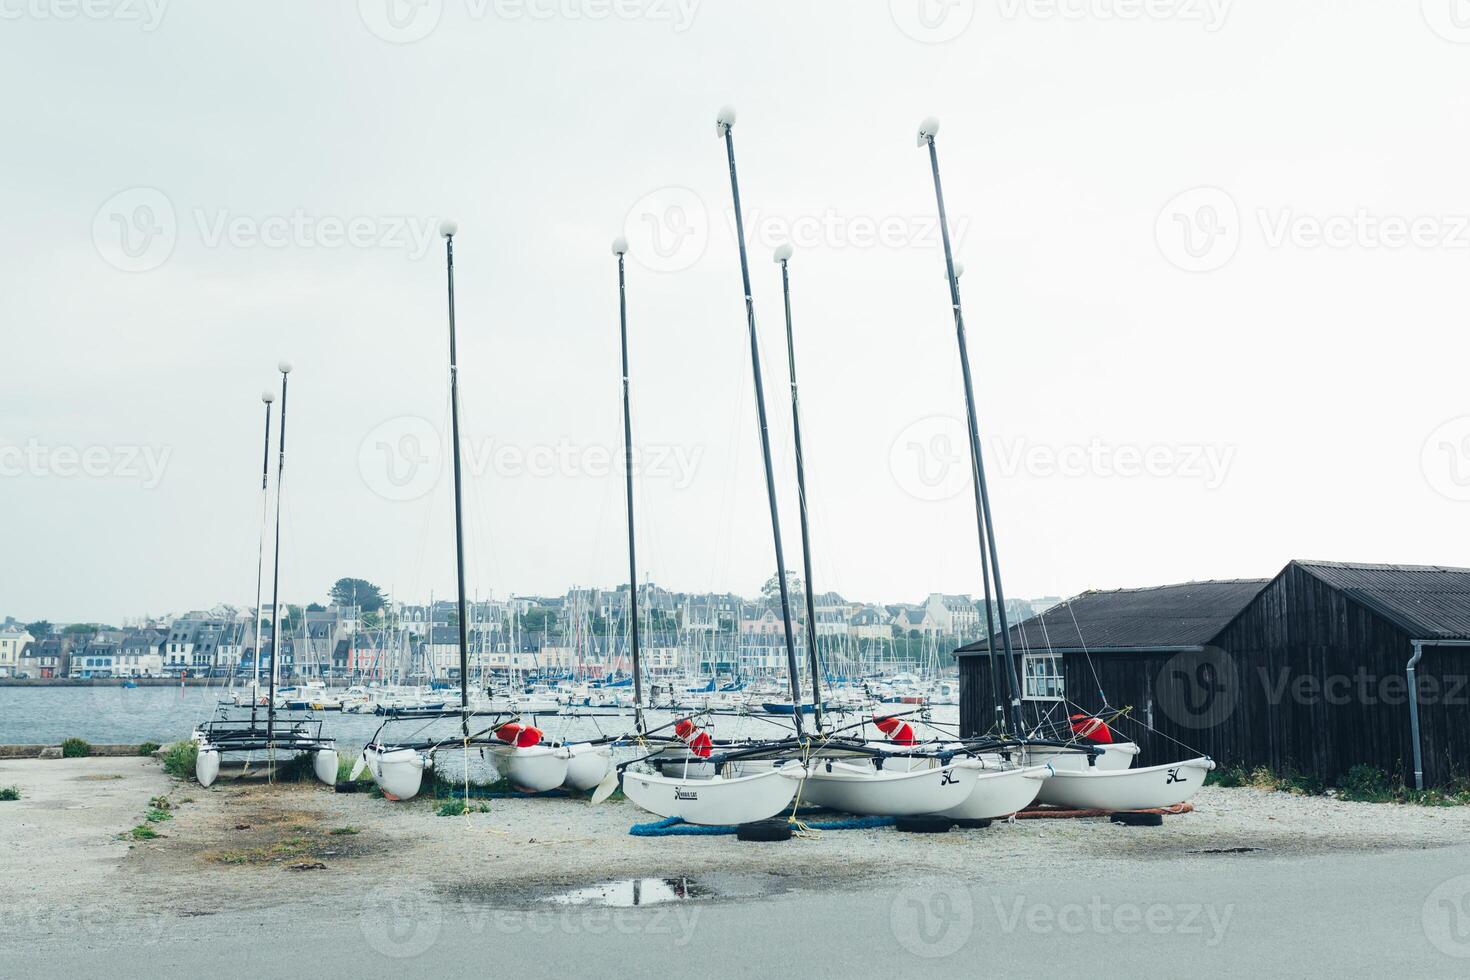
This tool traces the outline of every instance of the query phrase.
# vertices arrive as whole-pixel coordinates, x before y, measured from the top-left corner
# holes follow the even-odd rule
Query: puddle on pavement
[[[624,879],[577,889],[541,898],[539,903],[557,906],[627,908],[676,903],[685,901],[762,896],[781,890],[776,883],[760,877],[718,875],[703,878],[681,877]]]

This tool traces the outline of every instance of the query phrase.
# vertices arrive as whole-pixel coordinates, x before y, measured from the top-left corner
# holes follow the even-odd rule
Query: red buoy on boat
[[[908,722],[896,717],[882,717],[874,716],[874,723],[879,730],[889,737],[890,741],[902,745],[912,745],[917,744],[913,727]]]
[[[1079,713],[1071,716],[1070,720],[1073,733],[1082,739],[1098,744],[1112,744],[1114,740],[1113,734],[1109,726],[1099,718]]]
[[[516,723],[508,723],[496,729],[494,733],[496,738],[521,748],[527,748],[540,744],[544,732],[533,726]]]
[[[709,758],[713,753],[713,744],[712,737],[706,732],[698,728],[691,719],[682,719],[675,724],[674,731],[676,736],[687,745],[693,755],[700,758]]]

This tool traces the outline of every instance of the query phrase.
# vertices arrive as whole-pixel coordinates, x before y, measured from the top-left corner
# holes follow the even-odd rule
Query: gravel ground
[[[65,940],[72,926],[54,921],[62,910],[77,910],[110,928],[156,929],[163,919],[278,906],[284,890],[351,907],[385,884],[491,908],[528,908],[567,890],[623,879],[693,876],[727,897],[852,887],[976,867],[988,883],[1024,882],[1037,866],[1083,878],[1126,876],[1141,863],[1167,860],[1192,870],[1268,856],[1300,857],[1325,852],[1441,847],[1464,842],[1470,829],[1470,808],[1429,808],[1355,803],[1252,789],[1204,789],[1195,799],[1196,812],[1166,819],[1163,828],[1123,828],[1101,819],[1018,821],[940,835],[905,835],[889,829],[829,832],[780,844],[746,844],[727,837],[631,837],[629,825],[654,819],[627,802],[590,803],[569,799],[488,800],[490,812],[441,818],[432,799],[393,804],[366,794],[336,794],[317,784],[268,785],[224,776],[211,790],[165,776],[156,762],[142,758],[0,762],[0,785],[20,785],[22,801],[0,804],[0,850],[11,873],[0,878],[0,907],[31,941]],[[150,797],[168,795],[174,818],[156,825],[163,838],[128,842],[118,836],[141,822]]]

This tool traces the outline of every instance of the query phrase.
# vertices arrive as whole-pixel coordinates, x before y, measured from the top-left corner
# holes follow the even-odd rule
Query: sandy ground
[[[19,785],[23,800],[0,804],[0,850],[8,873],[0,877],[0,904],[9,925],[0,942],[67,943],[78,933],[103,939],[113,931],[148,936],[172,920],[278,907],[284,894],[309,894],[313,903],[351,909],[382,899],[382,887],[495,909],[534,909],[559,892],[622,879],[693,877],[726,897],[861,887],[974,867],[991,883],[1024,882],[1039,866],[1082,882],[1138,874],[1141,865],[1164,861],[1183,871],[1228,867],[1231,862],[1332,853],[1445,847],[1470,841],[1470,808],[1429,808],[1349,803],[1252,789],[1204,789],[1195,799],[1196,813],[1167,818],[1162,829],[1124,828],[1102,820],[1023,820],[941,835],[906,835],[888,829],[832,832],[780,844],[745,844],[726,837],[631,837],[629,825],[654,819],[627,802],[590,803],[568,799],[488,800],[490,812],[440,818],[432,799],[393,804],[366,794],[336,794],[314,783],[269,786],[224,775],[211,790],[169,778],[151,758],[0,761],[0,786]],[[119,837],[140,823],[155,796],[167,796],[173,818],[153,825],[162,836],[145,842]]]

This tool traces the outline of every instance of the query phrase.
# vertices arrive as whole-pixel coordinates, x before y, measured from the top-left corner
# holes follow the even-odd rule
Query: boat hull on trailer
[[[508,746],[504,748],[498,747],[492,750],[499,761],[503,772],[514,787],[525,792],[543,792],[560,787],[567,779],[571,754],[566,747],[556,746],[534,745],[528,747]]]
[[[215,782],[218,776],[220,768],[220,753],[212,747],[201,743],[197,751],[195,772],[196,778],[200,785],[207,788]]]
[[[773,818],[790,806],[804,773],[799,767],[790,766],[746,776],[727,777],[722,775],[701,779],[679,779],[629,771],[623,775],[624,794],[638,806],[661,817],[676,817],[692,824],[708,826],[730,826]]]
[[[1149,810],[1175,806],[1188,800],[1203,784],[1208,772],[1216,768],[1213,760],[1202,758],[1141,769],[1076,771],[1058,770],[1043,785],[1038,797],[1041,802],[1073,809],[1115,811]]]
[[[1030,767],[996,771],[982,771],[977,774],[974,787],[970,795],[963,803],[944,811],[940,815],[959,820],[987,820],[1010,816],[1035,802],[1045,782],[1052,774],[1051,766],[1040,765]]]
[[[409,800],[415,797],[421,789],[424,771],[432,766],[432,759],[415,749],[368,747],[362,754],[375,783],[387,799],[397,801]]]
[[[960,761],[925,769],[898,771],[880,770],[869,764],[818,761],[810,764],[802,791],[802,801],[840,811],[869,816],[909,816],[942,812],[962,804],[973,791],[980,764],[976,761]]]
[[[607,746],[584,743],[567,747],[569,757],[563,787],[579,792],[586,792],[595,788],[606,775],[611,765],[611,751]]]

